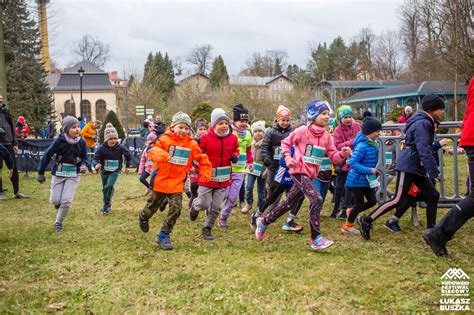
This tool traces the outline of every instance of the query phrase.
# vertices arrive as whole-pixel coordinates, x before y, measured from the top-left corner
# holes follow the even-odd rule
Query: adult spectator
[[[448,211],[438,224],[433,228],[429,228],[423,232],[423,237],[434,253],[438,256],[445,256],[449,254],[446,248],[447,242],[451,240],[459,229],[470,219],[474,216],[474,181],[470,180],[469,195]],[[464,148],[468,159],[468,163],[469,175],[471,179],[474,177],[474,78],[471,78],[467,93],[467,101],[462,128],[460,146]]]
[[[154,126],[153,130],[157,133],[158,137],[163,134],[164,134],[166,130],[166,126],[162,120],[162,117],[159,115],[158,115],[155,117]]]
[[[51,117],[48,116],[46,131],[46,138],[48,139],[52,139],[55,137],[56,133],[56,129],[55,124],[52,120]]]
[[[412,107],[410,106],[406,106],[404,109],[403,113],[402,111],[402,115],[397,121],[397,123],[406,123],[408,120],[413,114],[414,113]]]
[[[98,121],[91,120],[85,124],[84,128],[82,128],[81,133],[82,138],[86,141],[86,146],[88,157],[88,161],[86,162],[89,172],[93,173],[92,172],[92,159],[95,152],[96,146],[98,141],[98,137],[97,133],[100,128],[102,122]]]
[[[13,186],[13,192],[16,198],[30,198],[29,196],[19,192],[19,178],[18,171],[16,163],[16,155],[18,150],[18,146],[15,137],[15,130],[14,125],[10,111],[8,109],[7,105],[3,103],[3,97],[4,96],[0,95],[0,142],[7,150],[13,159],[13,163],[12,174],[10,178]],[[6,200],[7,198],[2,186],[2,182],[0,179],[0,200]],[[3,161],[0,165],[3,166]],[[1,166],[0,168],[0,175],[1,173]]]

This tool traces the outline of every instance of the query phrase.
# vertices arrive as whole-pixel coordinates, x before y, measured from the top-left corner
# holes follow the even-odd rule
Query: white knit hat
[[[188,114],[185,113],[180,111],[180,112],[175,113],[172,118],[172,122],[171,127],[181,123],[187,124],[190,128],[192,123],[191,120],[191,119]]]
[[[107,141],[111,138],[118,138],[118,134],[117,130],[113,126],[111,123],[107,123],[106,127],[104,131],[104,141]]]
[[[221,108],[216,108],[212,111],[211,116],[211,126],[214,127],[219,121],[224,120],[230,121],[230,119],[226,112]]]
[[[265,121],[261,120],[256,122],[255,122],[251,125],[251,129],[252,133],[254,133],[259,130],[265,132]]]

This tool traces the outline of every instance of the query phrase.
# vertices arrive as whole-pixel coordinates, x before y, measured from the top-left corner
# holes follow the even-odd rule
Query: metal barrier
[[[445,175],[447,174],[444,165],[444,157],[442,148],[438,151],[439,161],[440,179],[437,184],[437,188],[440,193],[440,199],[437,207],[446,208],[451,208],[463,198],[460,194],[459,183],[458,141],[460,138],[460,134],[435,134],[435,140],[439,140],[443,138],[451,139],[453,142],[453,155],[454,194],[449,196],[446,195],[446,180]],[[399,131],[401,135],[395,136],[379,136],[379,162],[377,166],[381,174],[379,178],[380,184],[380,189],[377,194],[377,199],[379,203],[386,201],[388,196],[387,191],[388,181],[387,179],[389,168],[387,164],[387,141],[391,140],[395,142],[396,156],[399,156],[401,144],[405,137],[404,132],[405,124],[390,124],[382,126],[382,130],[392,130]],[[462,124],[462,121],[452,121],[448,122],[441,122],[439,128],[460,128]],[[425,203],[421,202],[419,206],[426,207]]]

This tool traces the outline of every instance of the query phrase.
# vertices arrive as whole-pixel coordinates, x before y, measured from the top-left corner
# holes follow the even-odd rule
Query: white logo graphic
[[[470,279],[468,275],[460,268],[451,268],[447,270],[447,272],[440,278],[443,280],[453,280],[451,279],[460,280],[468,280]]]

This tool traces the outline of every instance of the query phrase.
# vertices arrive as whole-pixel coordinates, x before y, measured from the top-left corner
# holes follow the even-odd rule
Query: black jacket
[[[54,155],[56,156],[54,164],[51,171],[51,175],[55,175],[59,163],[65,163],[72,164],[76,165],[77,171],[78,172],[81,165],[85,165],[87,158],[86,144],[84,139],[81,138],[78,143],[74,144],[69,144],[66,140],[63,133],[49,146],[42,158],[38,167],[38,174],[43,175],[49,163]]]
[[[274,124],[274,125],[266,130],[264,138],[262,144],[261,148],[261,152],[264,163],[265,166],[274,172],[278,168],[279,164],[279,159],[274,159],[275,148],[280,147],[281,141],[289,135],[291,131],[291,125],[284,129],[278,126],[278,124]]]
[[[0,109],[0,144],[9,145],[16,145],[15,133],[15,129],[13,121],[12,116],[5,103],[3,105]]]
[[[4,146],[0,144],[0,156],[3,161],[5,161],[6,164],[8,169],[13,169],[14,165],[14,163],[13,158],[9,152]]]
[[[132,156],[130,150],[123,145],[118,143],[113,147],[109,147],[105,141],[104,143],[99,146],[94,155],[92,163],[94,168],[99,163],[102,165],[101,172],[106,173],[111,173],[104,169],[106,160],[111,160],[118,161],[119,164],[117,170],[121,170],[123,163],[123,156],[125,156],[126,162],[126,167],[129,169]]]

